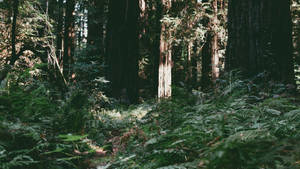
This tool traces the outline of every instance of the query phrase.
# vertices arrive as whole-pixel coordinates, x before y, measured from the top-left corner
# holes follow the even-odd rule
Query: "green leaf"
[[[78,135],[66,134],[68,135],[61,135],[57,136],[61,139],[62,139],[62,141],[68,142],[72,142],[79,141],[87,137],[89,135],[82,135],[84,136]]]
[[[45,155],[56,153],[64,151],[66,149],[60,148],[59,148],[55,149],[55,150],[43,153]]]
[[[264,110],[268,113],[269,113],[273,115],[277,115],[277,116],[281,115],[281,112],[277,110],[273,109],[268,109]]]

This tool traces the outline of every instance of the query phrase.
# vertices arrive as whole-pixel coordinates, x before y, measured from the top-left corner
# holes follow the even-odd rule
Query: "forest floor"
[[[226,87],[217,95],[213,92],[209,93],[194,92],[192,95],[182,89],[175,89],[175,95],[172,99],[163,101],[159,103],[149,102],[118,111],[119,115],[111,114],[112,123],[117,122],[126,123],[125,127],[119,128],[113,137],[106,143],[111,143],[112,154],[102,158],[95,158],[91,160],[92,164],[101,168],[153,168],[168,169],[181,168],[179,169],[202,168],[230,169],[237,168],[300,168],[300,142],[299,144],[300,133],[299,129],[300,125],[300,108],[299,99],[284,92],[284,86],[273,86],[273,91],[262,91],[258,93],[249,91],[259,86],[250,86],[244,81],[238,81],[234,84]]]
[[[17,85],[11,85],[9,89],[3,90],[0,96],[0,168],[6,169],[23,168],[35,169],[44,168],[56,169],[65,168],[82,168],[113,169],[117,168],[140,169],[146,168],[177,169],[207,168],[211,169],[258,168],[300,168],[300,98],[290,91],[290,86],[268,82],[258,84],[252,83],[260,79],[242,80],[237,79],[230,82],[225,80],[215,90],[206,92],[194,91],[187,91],[181,88],[173,88],[173,98],[159,101],[149,100],[137,105],[125,105],[100,93],[95,92],[91,95],[75,89],[67,99],[52,98],[46,85],[40,85],[34,88],[22,88]],[[98,100],[95,95],[99,96]]]

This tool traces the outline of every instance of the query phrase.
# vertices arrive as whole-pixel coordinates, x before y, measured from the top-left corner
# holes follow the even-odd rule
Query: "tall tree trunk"
[[[137,102],[138,96],[138,88],[137,84],[138,78],[138,30],[139,4],[139,0],[110,0],[109,5],[108,37],[107,38],[107,56],[109,60],[109,68],[110,80],[112,84],[112,92],[113,96],[119,98],[123,95],[125,95],[129,98],[130,102]]]
[[[225,61],[225,66],[228,71],[236,69],[240,69],[246,77],[252,76],[258,73],[265,71],[270,72],[272,80],[280,81],[284,83],[294,83],[294,71],[292,53],[292,26],[290,8],[290,0],[273,1],[267,0],[249,0],[245,1],[229,0],[228,19],[228,42]]]
[[[211,33],[213,34],[212,36],[211,53],[212,73],[212,79],[214,83],[219,76],[219,62],[218,45],[218,29],[217,31],[218,25],[218,5],[217,0],[213,0],[212,5],[214,13],[212,20],[211,24],[212,22],[211,29],[212,29]]]
[[[152,57],[152,64],[153,62],[151,74],[152,84],[152,89],[153,95],[157,95],[158,93],[159,69],[160,49],[160,42],[161,24],[160,19],[162,18],[163,10],[162,12],[163,5],[161,1],[149,1],[149,14],[148,18],[156,18],[154,23],[150,23],[149,26],[150,27],[149,30],[156,30],[155,35],[153,38],[149,38],[150,45],[148,46],[151,46],[150,50]]]
[[[186,47],[187,53],[187,59],[186,64],[185,79],[186,85],[190,91],[191,90],[192,90],[195,85],[196,81],[194,77],[193,76],[193,71],[195,67],[195,58],[193,57],[194,55],[194,45],[195,41],[191,39],[191,40],[188,41],[187,44],[184,44],[188,47]],[[192,30],[193,28],[193,24],[192,22],[188,22],[188,29]]]
[[[70,65],[74,63],[74,58],[75,40],[75,20],[74,16],[75,8],[75,0],[67,0],[66,3],[66,11],[65,22],[64,41],[64,54],[63,59],[64,75],[66,79],[69,79],[71,71],[71,67]]]
[[[104,0],[92,0],[89,2],[88,17],[88,32],[87,43],[90,45],[91,49],[89,52],[89,55],[92,56],[98,55],[102,55],[104,51],[103,40],[103,28],[104,8]]]
[[[194,60],[192,56],[193,52],[193,43],[192,39],[189,43],[188,41],[187,50],[187,64],[186,66],[187,68],[185,80],[190,90],[191,89],[192,89],[195,82],[193,78],[193,65],[194,67],[193,62]]]
[[[201,53],[202,51],[201,68],[201,86],[203,89],[207,89],[210,85],[211,86],[212,79],[211,74],[212,76],[212,58],[213,54],[211,49],[212,49],[213,36],[212,36],[213,34],[210,29],[206,34],[206,41],[203,47]],[[210,25],[210,23],[207,24]]]
[[[11,33],[12,31],[12,38],[11,43],[12,49],[12,53],[10,61],[10,65],[14,65],[15,61],[18,59],[16,53],[16,25],[18,13],[19,0],[14,0],[13,3],[13,16],[12,29]]]
[[[64,4],[63,0],[59,0],[58,3],[58,7],[57,24],[57,31],[56,48],[57,54],[59,63],[61,67],[63,67],[62,62],[63,64],[62,58],[63,60],[63,26],[64,18],[63,20],[64,12]]]
[[[85,10],[85,4],[83,3],[79,3],[79,14],[80,12],[78,27],[77,38],[77,42],[76,44],[79,49],[81,49],[82,45],[83,36],[84,30],[84,26],[83,28],[84,19],[83,21],[84,17],[83,14]]]
[[[158,98],[167,98],[171,97],[172,92],[171,92],[172,72],[171,73],[172,67],[172,60],[171,55],[172,53],[171,48],[171,44],[169,39],[171,35],[167,27],[169,23],[163,22],[161,24],[160,46],[160,56],[159,65],[158,92]],[[167,14],[169,9],[171,8],[171,0],[162,0],[163,8],[163,15]]]
[[[219,76],[219,64],[218,43],[218,29],[217,31],[218,25],[218,16],[217,18],[218,10],[218,4],[217,0],[213,0],[211,4],[212,5],[213,13],[213,17],[208,19],[208,30],[206,36],[206,41],[203,47],[202,52],[202,69],[201,84],[202,88],[206,89],[207,88],[214,84],[216,80]]]

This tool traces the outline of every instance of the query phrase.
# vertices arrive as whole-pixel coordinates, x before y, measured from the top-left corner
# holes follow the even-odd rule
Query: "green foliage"
[[[8,169],[21,168],[71,168],[85,168],[84,159],[89,157],[93,152],[86,142],[87,135],[82,135],[75,132],[81,131],[84,127],[86,116],[88,115],[86,106],[88,103],[86,95],[81,92],[74,92],[63,104],[53,101],[53,97],[58,93],[49,88],[47,84],[36,80],[24,83],[33,76],[28,70],[18,76],[21,77],[9,79],[10,85],[0,97],[0,112],[1,116],[0,121],[0,168]],[[35,68],[41,68],[40,66]]]
[[[90,55],[97,45],[86,45],[85,40],[86,28],[77,27],[88,24],[86,0],[77,1],[76,8],[83,8],[83,11],[76,11],[76,29],[83,31],[78,39],[74,59],[74,64],[70,65],[75,76],[62,93],[61,86],[55,86],[51,83],[62,76],[53,72],[60,67],[55,55],[59,52],[54,48],[55,34],[53,21],[44,12],[43,5],[39,0],[22,0],[19,9],[20,13],[17,19],[17,52],[25,51],[5,80],[1,82],[0,99],[0,169],[25,168],[49,169],[72,168],[93,168],[88,163],[94,163],[104,168],[148,168],[171,169],[214,168],[218,169],[253,168],[300,168],[300,124],[300,107],[287,85],[272,82],[266,73],[262,73],[250,79],[240,79],[239,72],[232,72],[217,80],[216,88],[206,92],[195,90],[190,93],[186,88],[191,89],[199,84],[190,85],[186,75],[198,76],[193,83],[198,83],[203,46],[207,41],[207,34],[214,29],[218,34],[218,53],[223,56],[226,43],[226,9],[218,9],[218,28],[210,26],[213,12],[211,1],[174,1],[171,8],[163,14],[161,1],[147,1],[145,10],[140,21],[140,51],[139,74],[143,81],[143,95],[149,95],[148,89],[154,86],[158,61],[161,23],[165,23],[170,34],[166,41],[172,45],[173,71],[173,83],[182,87],[173,86],[173,98],[166,100],[162,100],[158,103],[150,101],[134,106],[123,105],[116,100],[106,97],[104,93],[109,93],[109,82],[102,77],[105,73],[105,56]],[[11,0],[4,0],[0,5],[0,46],[1,50],[0,67],[4,67],[10,55],[11,23]],[[299,35],[299,2],[294,1],[293,9],[294,23],[294,37]],[[102,20],[105,28],[107,15]],[[294,38],[296,45],[299,39]],[[0,72],[1,76],[7,72]]]
[[[89,168],[88,163],[108,168],[212,168],[220,169],[237,168],[299,168],[300,152],[299,143],[300,133],[299,116],[300,108],[296,98],[290,96],[288,86],[269,83],[265,83],[266,76],[262,74],[251,79],[241,80],[234,75],[228,78],[220,79],[218,83],[219,88],[207,93],[196,91],[189,93],[185,88],[173,87],[173,99],[162,100],[158,103],[151,101],[135,106],[124,106],[110,99],[106,99],[101,92],[99,98],[95,98],[96,92],[90,95],[88,90],[80,90],[81,85],[71,87],[69,92],[65,93],[66,98],[60,100],[54,97],[57,93],[46,84],[36,80],[26,82],[34,75],[28,72],[36,69],[32,69],[17,77],[25,77],[16,79],[13,75],[9,86],[0,97],[0,156],[1,168],[55,168]],[[106,153],[104,157],[93,156],[100,150]],[[253,83],[262,80],[263,84]],[[105,108],[103,103],[111,104]],[[90,148],[93,146],[102,146],[98,148]]]
[[[249,92],[249,85],[253,85],[251,80],[240,80],[236,79],[218,89],[218,93],[208,93],[202,104],[187,104],[188,95],[179,94],[180,98],[172,98],[172,100],[162,102],[152,111],[145,116],[138,124],[147,136],[148,140],[144,142],[132,139],[127,149],[119,154],[119,160],[112,164],[112,168],[214,168],[218,169],[239,168],[300,168],[299,164],[300,154],[299,143],[296,141],[300,139],[299,110],[299,105],[295,104],[294,99],[285,97],[270,93],[268,97],[262,94],[270,91],[269,89],[259,85],[256,86],[256,91]],[[126,162],[121,160],[129,158]],[[271,91],[276,91],[279,87],[278,87]]]

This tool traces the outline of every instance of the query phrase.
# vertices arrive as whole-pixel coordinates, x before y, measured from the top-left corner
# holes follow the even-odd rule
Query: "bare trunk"
[[[171,97],[172,92],[171,91],[172,74],[171,71],[172,67],[171,44],[169,40],[170,36],[171,36],[170,33],[167,28],[167,23],[162,22],[161,26],[160,49],[159,71],[158,86],[158,98],[167,98]],[[168,11],[171,7],[171,0],[162,0],[163,8],[164,10],[163,15],[167,14]]]
[[[188,44],[188,67],[187,65],[188,69],[187,74],[187,80],[188,78],[187,82],[191,84],[189,85],[193,85],[191,83],[193,76],[193,65],[192,61],[193,47],[193,43],[191,40]]]
[[[57,21],[57,34],[56,45],[57,51],[58,61],[61,67],[63,67],[62,63],[64,62],[62,61],[63,55],[63,44],[62,46],[63,42],[63,17],[64,13],[63,6],[64,5],[63,0],[59,0],[58,3],[58,13],[57,18],[58,16]]]
[[[217,15],[218,13],[218,9],[217,0],[214,0],[213,3],[214,16],[211,23],[212,23],[211,27],[212,31],[211,31],[213,35],[211,45],[211,50],[212,57],[211,55],[212,71],[212,80],[214,83],[219,76],[219,63],[218,46],[218,34],[217,30],[218,24],[218,19]]]
[[[84,15],[80,15],[82,16],[79,16],[79,19],[78,28],[79,26],[78,30],[79,28],[77,35],[77,42],[76,46],[80,49],[81,49],[82,45],[84,30],[85,28],[83,27],[84,19]],[[78,4],[80,5],[79,9],[80,13],[84,13],[85,9],[85,4]]]
[[[74,58],[75,40],[75,23],[74,17],[75,5],[75,1],[73,0],[67,0],[66,3],[66,10],[65,23],[64,42],[64,54],[63,59],[64,75],[66,79],[70,79],[69,78],[71,74],[71,67],[70,65],[74,63]]]
[[[211,30],[209,30],[206,34],[206,41],[203,47],[201,53],[202,51],[201,66],[201,87],[204,89],[206,89],[211,86],[212,82],[212,76],[211,78],[212,72],[212,58],[213,54],[212,47],[213,38],[213,34]],[[211,23],[208,23],[208,25],[211,25]]]
[[[13,5],[13,14],[12,31],[12,38],[11,42],[12,48],[12,53],[10,61],[10,65],[14,65],[15,61],[18,59],[16,53],[16,25],[18,13],[19,0],[14,0]]]

